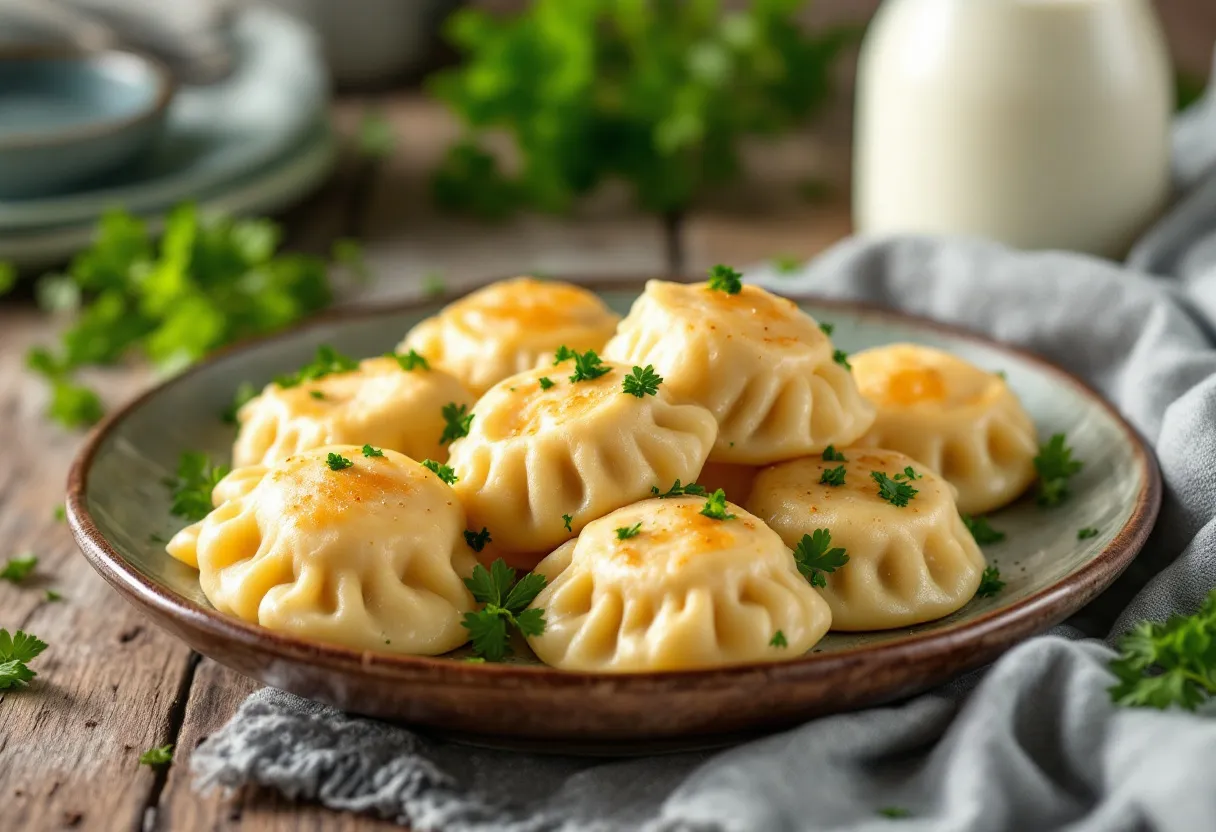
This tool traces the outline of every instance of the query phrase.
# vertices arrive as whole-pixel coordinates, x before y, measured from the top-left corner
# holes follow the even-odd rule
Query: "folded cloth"
[[[1162,516],[1146,548],[1119,582],[1067,626],[1020,645],[984,671],[903,704],[828,718],[727,751],[625,761],[577,760],[478,750],[429,739],[401,728],[356,718],[269,688],[251,696],[231,721],[196,750],[191,764],[202,786],[260,784],[336,808],[375,812],[418,830],[881,830],[1049,830],[1189,832],[1216,827],[1216,704],[1197,715],[1116,707],[1110,702],[1109,641],[1140,620],[1193,612],[1216,583],[1216,248],[1201,230],[1187,239],[1170,224],[1195,219],[1174,215],[1147,236],[1135,255],[1144,264],[1187,264],[1175,277],[1151,276],[1089,257],[1065,253],[1018,253],[988,242],[958,239],[897,238],[847,241],[790,279],[762,269],[750,277],[773,286],[875,302],[965,325],[1036,352],[1084,377],[1113,402],[1155,446],[1166,487]],[[1205,218],[1216,226],[1216,191]],[[1216,145],[1216,107],[1206,129]],[[895,808],[910,815],[895,822],[883,810]]]

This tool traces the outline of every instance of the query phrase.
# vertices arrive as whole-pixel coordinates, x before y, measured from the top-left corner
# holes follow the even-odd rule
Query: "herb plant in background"
[[[801,0],[753,0],[744,11],[724,12],[718,0],[536,0],[527,11],[508,18],[473,9],[459,11],[448,21],[448,37],[464,55],[465,64],[430,78],[430,90],[453,109],[465,125],[466,135],[450,149],[432,184],[440,206],[497,217],[525,207],[560,213],[609,177],[628,181],[643,209],[670,214],[685,209],[706,186],[730,180],[739,170],[738,144],[745,136],[778,134],[802,122],[827,100],[835,57],[860,34],[856,28],[835,29],[818,34],[803,32],[795,19],[806,3]],[[490,130],[504,130],[513,138],[520,162],[518,173],[506,173],[482,143]]]

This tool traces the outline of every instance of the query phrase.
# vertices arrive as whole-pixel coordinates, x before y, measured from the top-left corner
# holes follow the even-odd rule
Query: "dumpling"
[[[506,377],[550,364],[557,347],[564,345],[576,351],[601,350],[615,330],[619,318],[592,292],[567,283],[523,277],[493,283],[444,308],[439,314],[418,324],[406,336],[399,350],[414,349],[436,365],[450,371],[478,396]]]
[[[711,414],[697,405],[672,403],[663,383],[654,395],[634,396],[622,390],[627,368],[604,364],[605,374],[590,380],[570,381],[575,364],[566,360],[561,364],[512,376],[493,387],[474,407],[468,435],[452,444],[449,462],[458,477],[454,487],[468,514],[471,529],[488,528],[498,549],[517,552],[547,552],[579,532],[588,522],[649,495],[654,486],[666,490],[677,478],[689,483],[697,478],[718,430]]]
[[[432,459],[441,462],[447,459],[447,447],[440,442],[446,424],[443,414],[444,405],[470,406],[474,398],[455,377],[439,369],[418,366],[406,371],[394,357],[382,357],[361,361],[356,370],[335,373],[285,388],[272,382],[261,394],[244,405],[238,413],[240,427],[233,451],[234,467],[274,463],[300,452],[331,444],[367,444],[395,450],[417,460]]]
[[[475,606],[462,578],[470,576],[475,560],[464,538],[465,516],[450,487],[421,464],[387,448],[378,456],[364,456],[359,446],[338,445],[306,451],[268,467],[235,470],[215,488],[222,501],[206,518],[176,535],[166,548],[173,557],[199,568],[202,591],[217,610],[274,630],[362,650],[431,655],[452,651],[468,639],[461,617]]]
[[[647,500],[618,510],[588,525],[577,538],[557,549],[536,568],[548,581],[531,606],[543,610],[546,624],[542,635],[527,640],[541,661],[564,670],[613,672],[687,669],[798,658],[822,638],[830,625],[829,607],[799,572],[788,549],[774,531],[735,504],[725,504],[732,519],[720,520],[703,515],[704,496]]]
[[[851,356],[855,378],[864,396],[877,405],[877,417],[871,430],[856,444],[902,451],[947,479],[958,491],[958,508],[966,514],[981,514],[1008,504],[1025,491],[1036,475],[1033,461],[1038,451],[1037,434],[1032,420],[1003,379],[944,351],[914,344],[897,344],[859,352]]]
[[[964,606],[974,595],[985,567],[984,557],[959,516],[950,485],[906,456],[891,450],[844,448],[845,461],[809,457],[772,466],[758,474],[747,508],[775,530],[792,550],[819,528],[830,531],[832,548],[843,547],[849,562],[825,576],[827,586],[821,591],[832,610],[832,629],[850,631],[880,630],[903,627],[940,618]],[[890,479],[885,489],[895,502],[883,498],[874,471]],[[841,476],[828,473],[842,468],[844,473],[840,486],[824,482]],[[910,467],[916,479],[906,473]]]
[[[834,360],[834,345],[815,321],[792,302],[749,284],[736,294],[710,289],[706,283],[689,285],[651,280],[604,351],[607,358],[621,363],[655,366],[675,400],[693,402],[709,409],[719,422],[719,434],[709,461],[758,465],[797,457],[832,445],[843,446],[862,436],[873,421],[873,407],[861,397],[847,368]]]

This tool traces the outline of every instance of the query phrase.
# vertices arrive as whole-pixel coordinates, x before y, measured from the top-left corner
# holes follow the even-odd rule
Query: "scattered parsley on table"
[[[718,489],[709,497],[699,513],[712,519],[723,521],[734,519],[736,515],[727,512],[725,492],[721,489]]]
[[[455,440],[467,436],[470,430],[474,415],[468,412],[468,406],[464,404],[458,406],[453,401],[443,406],[441,412],[446,424],[440,439],[440,444],[445,445]]]
[[[638,398],[643,398],[647,395],[657,395],[658,386],[665,380],[655,372],[652,364],[642,368],[634,365],[630,374],[623,379],[622,389],[624,393],[632,395]]]
[[[44,595],[44,600],[47,602],[57,602],[63,600],[62,594],[52,589],[46,589]]]
[[[453,485],[457,482],[458,478],[453,468],[445,464],[442,464],[434,460],[428,459],[421,462],[422,466],[426,468],[435,474],[444,482],[449,485]]]
[[[169,513],[193,523],[204,518],[213,508],[211,496],[213,489],[230,472],[227,466],[212,463],[206,454],[186,451],[181,454],[175,479],[167,481],[173,500]]]
[[[1072,459],[1072,450],[1066,443],[1066,434],[1061,433],[1053,435],[1040,449],[1039,453],[1033,460],[1039,479],[1036,499],[1039,505],[1048,507],[1058,505],[1069,497],[1068,480],[1083,469],[1083,461]]]
[[[57,504],[53,510],[53,519],[60,524],[66,521],[66,508],[64,504]]]
[[[1165,709],[1175,705],[1191,712],[1216,695],[1216,590],[1212,590],[1197,613],[1187,616],[1175,615],[1165,622],[1141,622],[1121,638],[1118,644],[1119,656],[1111,661],[1109,667],[1119,681],[1109,689],[1112,700],[1119,705]]]
[[[502,559],[496,559],[488,570],[480,564],[474,566],[472,576],[464,581],[476,600],[484,605],[481,610],[464,613],[462,624],[470,633],[472,649],[476,655],[493,662],[501,661],[510,652],[508,627],[513,627],[526,636],[538,636],[544,633],[545,623],[543,610],[527,608],[547,583],[545,577],[537,573],[528,573],[515,582],[515,570],[508,567]]]
[[[24,553],[8,560],[0,571],[0,580],[6,580],[12,583],[19,583],[32,574],[38,564],[38,557],[31,553]]]
[[[1001,579],[999,568],[994,566],[987,566],[982,573],[981,578],[975,594],[978,597],[989,597],[994,596],[1004,589],[1006,582]]]
[[[983,516],[974,516],[963,514],[961,519],[977,544],[982,545],[999,543],[1005,539],[1005,533],[992,527],[988,519]]]
[[[173,744],[167,744],[165,745],[151,748],[141,753],[139,760],[139,764],[153,767],[158,766],[165,765],[171,762],[173,758]]]
[[[556,350],[554,364],[555,366],[565,361],[571,360],[575,361],[575,371],[569,378],[570,382],[574,383],[593,380],[610,372],[612,367],[604,365],[595,350],[589,350],[584,353],[579,353],[563,345]]]
[[[47,644],[36,637],[18,630],[11,636],[8,630],[0,628],[0,690],[24,687],[38,674],[29,668],[28,664],[47,648]]]
[[[815,529],[811,535],[804,535],[792,552],[799,572],[805,577],[812,586],[822,588],[826,586],[825,573],[831,573],[848,563],[849,557],[844,548],[831,546],[831,534],[827,528]]]

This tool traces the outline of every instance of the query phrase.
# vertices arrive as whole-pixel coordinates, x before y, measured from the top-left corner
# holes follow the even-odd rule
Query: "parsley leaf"
[[[634,366],[630,375],[626,376],[623,381],[623,392],[642,399],[647,395],[657,395],[658,386],[663,382],[663,378],[655,372],[652,365],[648,365],[644,368]]]
[[[1004,589],[1006,582],[1001,579],[999,567],[990,566],[985,568],[981,576],[981,581],[975,593],[977,597],[989,597],[994,596]]]
[[[221,413],[222,420],[228,424],[238,424],[238,412],[248,402],[257,397],[259,391],[251,382],[243,381],[238,386],[234,394],[233,402]]]
[[[614,530],[618,541],[623,541],[638,536],[641,530],[641,522],[640,522],[631,527],[621,527]]]
[[[737,516],[727,512],[725,494],[722,489],[718,489],[709,497],[699,513],[712,519],[724,521],[733,519]]]
[[[429,371],[431,368],[427,359],[412,348],[406,354],[402,354],[393,352],[387,353],[386,357],[394,358],[400,366],[402,370],[409,372],[418,369]]]
[[[309,393],[310,397],[317,400],[324,400],[326,397],[324,392],[320,390],[310,390]]]
[[[202,520],[213,508],[211,495],[214,488],[229,472],[229,467],[222,465],[213,465],[206,454],[186,451],[181,454],[175,479],[166,481],[170,488],[173,501],[169,513],[191,522]]]
[[[1082,469],[1083,461],[1072,459],[1072,449],[1066,445],[1066,434],[1060,433],[1052,436],[1046,444],[1041,447],[1039,453],[1034,459],[1034,464],[1039,476],[1038,490],[1036,499],[1040,506],[1056,506],[1069,496],[1068,480]]]
[[[474,415],[468,412],[468,406],[464,404],[457,406],[453,401],[443,406],[441,412],[446,424],[440,439],[440,444],[445,445],[457,439],[467,436],[470,430]]]
[[[380,457],[384,457],[384,453],[383,450],[373,447],[368,444],[363,444],[361,451],[363,456],[369,458]]]
[[[464,613],[462,624],[469,632],[474,653],[490,661],[501,661],[509,654],[508,625],[513,626],[525,635],[537,636],[543,634],[545,623],[542,609],[526,609],[547,583],[543,575],[530,572],[515,582],[515,572],[501,559],[496,559],[488,570],[480,564],[475,565],[471,577],[464,581],[476,601],[484,605],[482,610]]]
[[[11,636],[8,630],[0,628],[0,690],[23,687],[29,683],[37,674],[26,666],[48,646],[36,637],[18,630]]]
[[[875,814],[892,819],[899,819],[908,818],[913,815],[909,810],[899,807],[884,807],[877,810]]]
[[[421,463],[424,467],[436,474],[442,481],[449,485],[453,485],[458,479],[453,468],[445,464],[442,464],[428,458]]]
[[[659,498],[669,498],[681,496],[706,496],[706,489],[702,486],[695,483],[691,482],[686,485],[681,485],[681,480],[677,478],[671,487],[665,492],[661,492],[657,486],[652,486],[651,491],[652,495]]]
[[[1197,613],[1189,616],[1175,615],[1165,622],[1142,622],[1121,638],[1118,645],[1120,655],[1110,662],[1109,667],[1119,681],[1109,689],[1113,701],[1121,705],[1165,709],[1174,705],[1192,711],[1216,694],[1216,590],[1212,590]]]
[[[475,552],[481,552],[488,543],[492,542],[492,538],[491,534],[487,528],[483,527],[481,531],[476,533],[469,530],[464,530],[464,537],[468,546]]]
[[[329,452],[327,456],[325,463],[330,470],[335,471],[340,471],[352,467],[354,463],[350,459],[333,452]]]
[[[572,528],[571,524],[574,516],[567,514],[563,514],[563,521],[566,532],[572,532]]]
[[[546,377],[540,377],[538,381],[539,381],[540,390],[545,391],[556,385],[550,378]]]
[[[58,592],[52,589],[46,589],[44,595],[44,600],[47,602],[55,602],[63,600],[63,596]]]
[[[362,113],[357,129],[356,144],[359,155],[371,159],[381,159],[392,155],[396,146],[397,140],[391,123],[380,110],[369,108]]]
[[[778,275],[785,276],[795,274],[801,267],[803,261],[796,256],[788,255],[778,255],[770,261],[773,268]]]
[[[742,289],[742,274],[731,267],[719,264],[712,267],[709,272],[708,289],[723,292],[731,295],[738,294]]]
[[[436,271],[430,271],[423,276],[421,286],[424,296],[431,298],[441,297],[446,294],[447,288],[445,280],[442,274]]]
[[[833,353],[833,361],[848,370],[852,369],[850,362],[848,360],[848,353],[837,348]]]
[[[1093,538],[1099,535],[1100,531],[1094,527],[1085,527],[1077,531],[1077,540],[1085,540]]]
[[[53,519],[58,523],[62,523],[66,521],[66,506],[62,503],[55,506],[53,510]]]
[[[834,324],[826,322],[820,322],[818,325],[820,330],[827,336],[832,336],[834,332]]]
[[[998,543],[1004,540],[1006,536],[1004,532],[993,528],[986,517],[964,514],[960,517],[977,544],[984,545]]]
[[[788,647],[788,643],[783,631],[777,629],[768,645],[775,648],[784,648]]]
[[[328,345],[322,345],[318,347],[315,358],[295,373],[284,375],[275,379],[275,383],[282,388],[287,389],[311,381],[316,381],[329,375],[358,370],[358,361],[337,351]]]
[[[898,474],[893,477],[878,471],[873,471],[870,476],[879,486],[878,496],[882,499],[897,507],[906,507],[911,499],[917,494],[918,490],[910,486],[903,480],[908,478],[903,474]]]
[[[823,461],[830,461],[843,462],[847,461],[845,456],[834,448],[834,445],[829,445],[823,452],[822,457]]]
[[[593,349],[581,354],[563,345],[558,348],[555,354],[554,366],[568,360],[575,360],[575,371],[568,379],[573,383],[591,380],[601,377],[611,371],[611,367],[605,365]]]
[[[834,468],[823,470],[821,476],[819,483],[831,486],[843,486],[845,483],[846,467],[842,465]]]
[[[139,765],[158,766],[168,764],[173,760],[173,744],[168,744],[163,746],[151,748],[141,753],[139,760]]]
[[[811,535],[804,535],[792,552],[799,572],[805,577],[812,586],[822,588],[826,586],[825,573],[830,573],[848,563],[849,557],[844,548],[831,548],[831,533],[827,528],[815,529]]]
[[[25,553],[8,560],[0,572],[0,580],[6,580],[13,583],[20,583],[33,572],[38,562],[38,557],[30,553]]]

